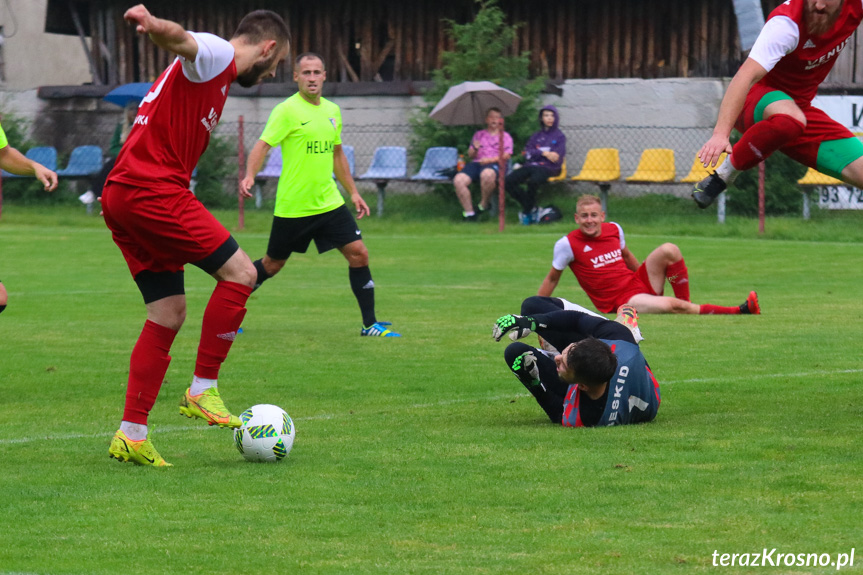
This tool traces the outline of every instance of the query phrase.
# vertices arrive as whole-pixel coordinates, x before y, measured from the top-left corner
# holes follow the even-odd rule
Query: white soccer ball
[[[292,420],[286,412],[277,406],[268,404],[260,404],[251,407],[240,414],[239,418],[242,422],[242,426],[234,429],[234,441],[237,448],[246,460],[254,462],[261,462],[280,461],[286,457],[292,448],[295,436],[295,428]]]

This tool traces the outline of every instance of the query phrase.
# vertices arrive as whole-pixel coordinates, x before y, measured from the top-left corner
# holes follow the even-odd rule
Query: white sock
[[[734,168],[731,162],[731,156],[727,155],[723,163],[718,166],[715,173],[728,185],[732,184],[740,172]]]
[[[204,392],[208,389],[217,387],[217,380],[211,379],[200,378],[194,375],[192,383],[190,387],[190,395],[194,396],[199,395]]]
[[[147,425],[137,424],[123,420],[120,425],[120,429],[130,440],[139,441],[146,439],[148,434],[148,430]]]

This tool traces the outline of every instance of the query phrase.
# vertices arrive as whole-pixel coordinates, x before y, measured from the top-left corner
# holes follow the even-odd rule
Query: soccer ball
[[[285,458],[292,449],[295,436],[295,428],[292,420],[286,412],[277,406],[268,404],[260,404],[251,407],[240,414],[239,418],[242,422],[242,426],[234,429],[234,442],[237,448],[246,460],[254,462],[262,462],[279,461]]]

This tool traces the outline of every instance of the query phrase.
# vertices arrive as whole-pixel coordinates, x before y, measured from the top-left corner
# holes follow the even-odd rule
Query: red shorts
[[[810,167],[817,168],[819,146],[826,141],[841,140],[856,137],[846,127],[829,117],[826,113],[807,102],[802,102],[794,100],[805,116],[807,124],[802,135],[788,144],[782,146],[779,150],[796,161]],[[757,105],[764,96],[777,89],[761,84],[757,84],[748,92],[743,111],[735,126],[742,134],[756,123],[755,113]]]
[[[638,268],[627,285],[619,292],[614,305],[614,309],[610,310],[604,313],[614,313],[620,305],[627,303],[632,297],[638,294],[662,295],[662,293],[655,293],[650,283],[648,274],[644,262]]]
[[[146,270],[154,272],[179,272],[185,264],[197,262],[209,256],[230,238],[230,234],[188,189],[180,187],[163,188],[158,190],[146,189],[115,182],[107,182],[103,190],[102,205],[105,221],[124,257],[133,277]]]

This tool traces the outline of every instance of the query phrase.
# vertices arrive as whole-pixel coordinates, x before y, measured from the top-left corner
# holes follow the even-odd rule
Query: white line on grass
[[[0,439],[0,445],[22,444],[49,439],[67,440],[72,439],[84,439],[107,438],[112,437],[113,433],[100,432],[96,433],[75,433],[35,437],[28,437]],[[750,380],[784,378],[794,378],[862,373],[863,369],[846,369],[842,370],[819,370],[806,372],[747,375],[745,379]],[[436,402],[419,403],[409,406],[410,410],[443,407],[456,404],[479,401],[497,401],[514,397],[530,397],[524,393],[507,394],[480,398],[476,397],[444,400]],[[165,425],[152,428],[156,435],[206,429],[201,425]],[[660,385],[691,383],[728,382],[729,377],[714,377],[710,378],[696,378],[680,380],[660,381]],[[294,421],[310,421],[334,419],[347,414],[339,414],[329,413],[297,418]],[[732,380],[742,380],[744,377],[737,377]],[[401,410],[387,410],[387,412],[400,411]]]

